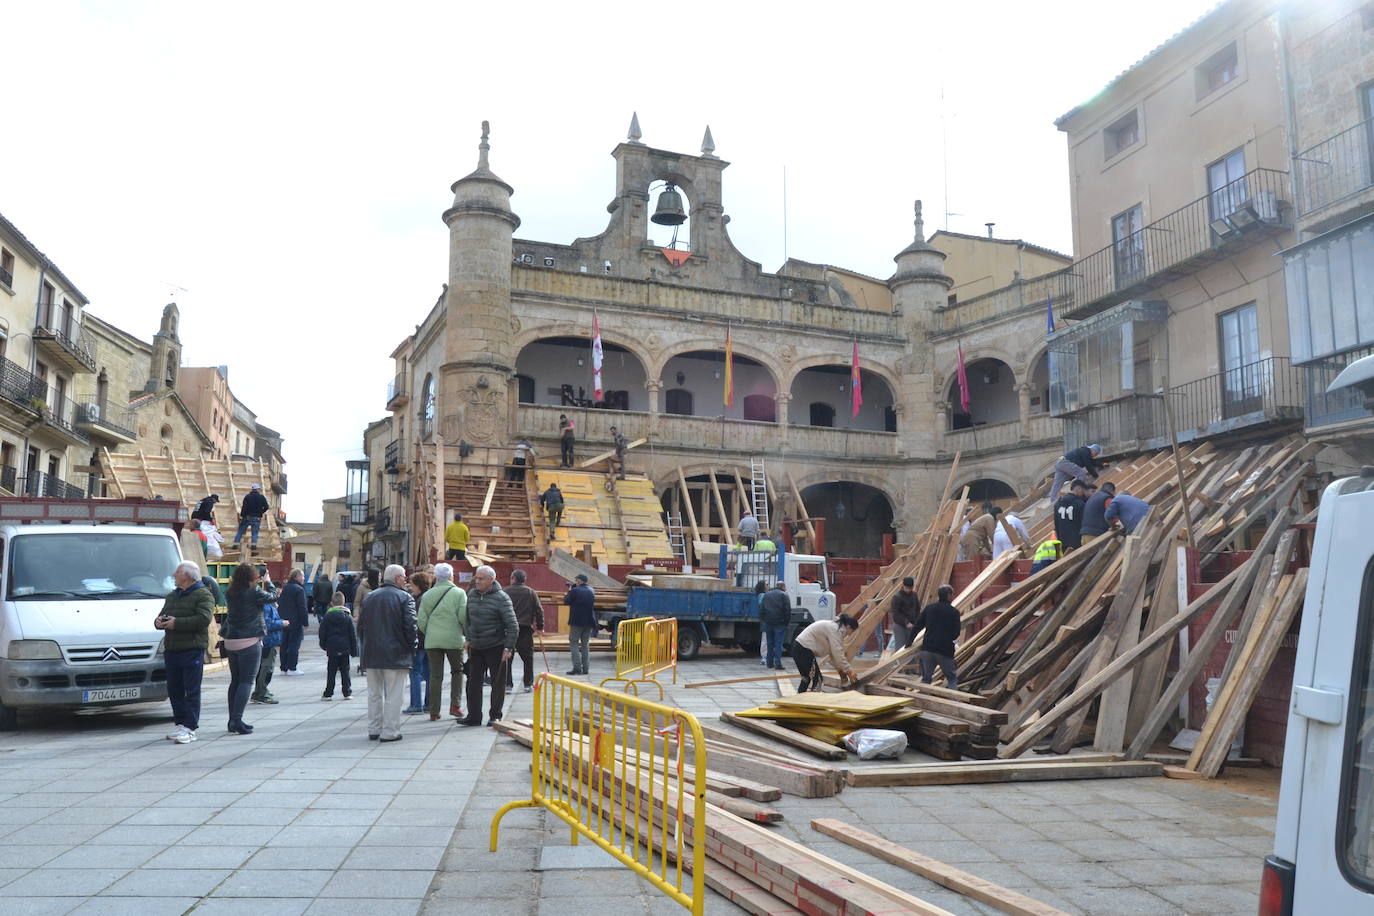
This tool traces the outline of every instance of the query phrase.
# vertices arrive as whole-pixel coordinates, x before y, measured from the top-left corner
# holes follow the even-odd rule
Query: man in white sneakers
[[[166,597],[162,610],[154,622],[155,628],[164,631],[164,655],[167,686],[175,727],[166,737],[182,745],[196,740],[199,716],[204,657],[208,647],[208,627],[214,615],[214,599],[202,582],[199,567],[194,562],[186,561],[178,565],[174,573],[175,589]]]

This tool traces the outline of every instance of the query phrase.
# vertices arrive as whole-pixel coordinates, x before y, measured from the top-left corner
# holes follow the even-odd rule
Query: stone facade
[[[954,452],[965,451],[957,484],[996,481],[1015,492],[1023,492],[1060,452],[1061,442],[1048,418],[1033,417],[1026,382],[1038,356],[1025,333],[1034,318],[995,316],[963,348],[968,360],[997,353],[1017,379],[1004,393],[1011,422],[975,442],[950,430],[946,398],[960,340],[942,314],[950,305],[944,252],[927,242],[917,203],[914,240],[895,257],[897,271],[887,281],[794,258],[773,274],[740,253],[730,240],[722,196],[723,162],[708,142],[699,157],[655,149],[632,138],[616,147],[617,185],[605,231],[564,245],[515,238],[519,220],[509,207],[513,188],[492,173],[485,124],[477,170],[453,185],[454,205],[443,216],[450,230],[449,284],[415,332],[396,348],[389,426],[372,425],[365,440],[375,487],[385,476],[392,531],[417,527],[417,454],[432,462],[435,446],[444,445],[451,465],[460,441],[476,449],[466,460],[478,467],[503,463],[514,440],[526,435],[546,454],[556,453],[559,414],[574,416],[583,458],[609,447],[612,424],[632,439],[649,438],[629,462],[664,490],[684,476],[748,465],[751,458],[767,458],[771,476],[786,492],[788,476],[816,504],[848,512],[847,493],[857,492],[864,507],[879,493],[899,539],[923,528],[944,484]],[[651,216],[668,190],[683,198],[690,248],[664,249],[650,239]],[[589,342],[595,315],[606,351],[602,379],[607,401],[593,405]],[[840,541],[873,554],[879,541],[856,529],[852,518],[836,527]],[[724,402],[723,353],[728,333],[734,360],[734,403]],[[863,405],[852,418],[851,358],[858,346]],[[412,546],[388,540],[385,556],[414,558]],[[387,449],[400,457],[389,476],[379,472]]]

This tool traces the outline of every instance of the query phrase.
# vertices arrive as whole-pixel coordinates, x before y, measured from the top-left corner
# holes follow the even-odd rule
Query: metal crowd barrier
[[[541,674],[534,690],[531,799],[506,803],[492,819],[490,849],[497,851],[499,823],[506,812],[523,807],[542,807],[569,824],[574,846],[583,835],[697,916],[704,914],[706,760],[702,733],[696,718],[684,711],[562,677]],[[681,749],[689,733],[693,754],[690,778],[685,777]]]
[[[657,673],[671,669],[675,685],[677,673],[677,618],[663,618],[641,617],[621,620],[616,629],[616,674],[601,681],[602,688],[613,682],[623,682],[627,691],[632,689],[637,696],[639,683],[651,683],[658,688],[660,703],[664,698],[664,689],[657,679]]]

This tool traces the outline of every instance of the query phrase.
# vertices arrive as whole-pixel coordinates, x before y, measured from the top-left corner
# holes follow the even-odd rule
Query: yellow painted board
[[[844,712],[866,712],[870,713],[899,708],[910,702],[905,698],[898,698],[866,695],[853,691],[845,691],[838,693],[820,693],[812,692],[784,698],[780,697],[772,701],[776,705],[798,708],[828,709]]]

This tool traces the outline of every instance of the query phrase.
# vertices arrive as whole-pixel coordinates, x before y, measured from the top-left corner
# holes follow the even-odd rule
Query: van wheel
[[[0,731],[14,731],[18,729],[17,710],[14,708],[5,706],[0,703]]]
[[[701,644],[701,635],[696,629],[688,627],[680,630],[678,636],[677,656],[679,660],[693,660],[698,656]]]

